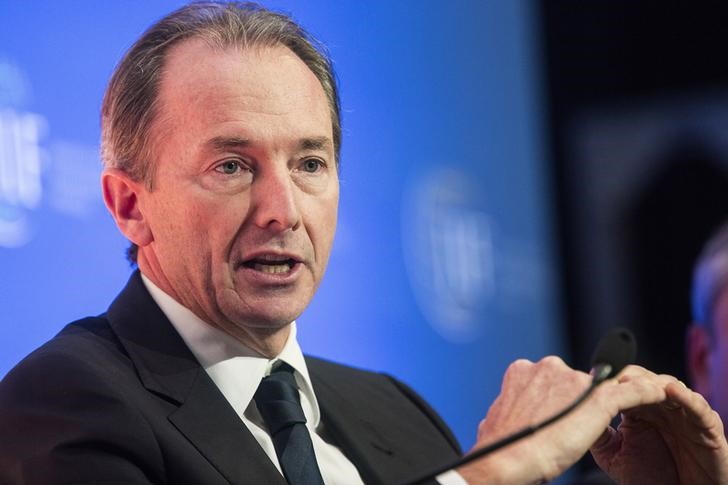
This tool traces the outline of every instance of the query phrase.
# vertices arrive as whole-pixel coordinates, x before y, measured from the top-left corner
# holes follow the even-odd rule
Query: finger
[[[591,446],[590,451],[597,465],[604,470],[608,470],[610,467],[612,457],[618,452],[622,445],[622,435],[609,425],[605,430],[597,441]]]
[[[590,448],[593,453],[608,453],[619,448],[619,444],[622,439],[615,429],[610,426],[608,426],[594,444]]]
[[[649,405],[627,410],[623,413],[627,420],[633,419],[646,421],[663,429],[669,429],[677,433],[699,434],[711,438],[723,435],[723,425],[718,415],[701,395],[689,389],[681,381],[674,379],[665,386],[665,400],[656,405]]]
[[[675,413],[683,408],[679,403],[669,399],[666,390],[668,386],[680,384],[680,381],[671,375],[663,374],[658,375],[638,366],[634,366],[628,373],[621,377],[621,383],[631,382],[635,385],[640,386],[656,386],[663,389],[664,395],[664,399],[651,403],[646,401],[641,405],[637,407],[623,410],[624,415],[629,419],[643,420],[658,425],[664,426],[671,422],[678,417]]]
[[[617,377],[618,382],[627,382],[634,379],[649,379],[661,384],[661,385],[665,386],[673,382],[679,382],[676,378],[670,375],[664,374],[656,374],[643,367],[635,365],[631,365],[626,367]]]
[[[500,423],[503,419],[508,419],[513,411],[518,409],[518,399],[525,394],[533,377],[534,363],[526,359],[517,359],[510,364],[505,371],[500,393],[487,411],[486,416],[479,424],[477,435],[478,442],[496,439],[508,433],[511,429],[503,429],[503,426],[491,425],[491,423]]]
[[[713,411],[702,395],[691,390],[680,381],[668,385],[665,390],[668,402],[674,403],[682,409],[685,413],[686,418],[691,425],[706,430],[711,430],[722,433],[723,425],[717,413]]]
[[[510,364],[506,369],[502,383],[502,392],[508,386],[515,391],[527,388],[533,377],[534,369],[535,364],[527,359],[517,359]]]
[[[624,367],[618,375],[618,379],[619,378],[630,375],[644,375],[645,373],[652,374],[652,372],[641,366],[635,364],[631,364]]]
[[[618,382],[622,384],[637,381],[636,385],[641,386],[643,381],[648,381],[657,386],[665,388],[670,384],[681,383],[674,376],[663,374],[656,374],[640,366],[632,365],[627,367],[617,378]],[[665,394],[666,399],[659,404],[660,407],[655,409],[662,409],[668,411],[673,411],[682,408],[679,404],[667,398]],[[650,413],[656,410],[651,408]],[[632,413],[636,418],[638,414]],[[625,410],[629,412],[630,410]]]
[[[532,384],[537,384],[544,383],[551,389],[565,387],[572,389],[576,393],[580,392],[587,388],[592,380],[591,376],[584,372],[572,369],[560,358],[556,356],[547,356],[536,363],[534,369],[534,376]]]
[[[608,383],[596,391],[606,400],[616,407],[614,414],[618,412],[627,410],[641,406],[663,402],[666,398],[665,389],[665,379],[650,372],[637,371],[628,373],[618,378],[616,382]]]

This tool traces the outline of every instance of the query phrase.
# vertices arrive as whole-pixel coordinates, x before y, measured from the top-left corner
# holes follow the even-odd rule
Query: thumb
[[[619,450],[620,450],[622,441],[622,435],[609,425],[602,434],[592,446],[590,451],[597,465],[603,470],[609,470],[612,459]]]

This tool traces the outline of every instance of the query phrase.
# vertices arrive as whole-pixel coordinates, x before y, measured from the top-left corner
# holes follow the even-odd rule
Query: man
[[[140,267],[105,315],[75,322],[19,364],[0,384],[0,480],[4,483],[328,483],[398,483],[460,455],[449,429],[419,397],[393,378],[304,357],[296,341],[295,321],[315,293],[326,267],[336,225],[338,194],[339,109],[332,67],[299,27],[286,18],[252,5],[192,3],[158,22],[130,49],[111,79],[102,107],[103,197],[121,232],[135,245],[130,253]],[[673,379],[631,366],[616,379],[605,384],[569,417],[518,444],[437,478],[442,483],[537,483],[557,477],[591,447],[597,460],[616,480],[638,483],[728,483],[728,449],[721,423],[702,398]],[[591,378],[551,356],[537,363],[517,361],[507,371],[502,391],[478,429],[477,448],[554,414],[581,393]],[[626,416],[618,432],[607,425],[620,410]]]
[[[706,243],[694,267],[692,290],[692,301],[693,323],[688,329],[687,348],[688,369],[694,388],[706,398],[723,419],[728,417],[728,359],[728,276],[728,224],[719,229]]]

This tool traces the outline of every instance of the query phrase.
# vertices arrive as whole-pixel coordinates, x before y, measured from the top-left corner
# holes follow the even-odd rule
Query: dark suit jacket
[[[118,483],[123,484],[282,484],[286,483],[145,289],[137,272],[104,315],[74,322],[16,366],[0,383],[0,484]],[[459,456],[457,441],[433,410],[409,388],[389,376],[363,371],[307,357],[311,379],[320,404],[325,438],[339,447],[357,467],[365,483],[397,483]]]

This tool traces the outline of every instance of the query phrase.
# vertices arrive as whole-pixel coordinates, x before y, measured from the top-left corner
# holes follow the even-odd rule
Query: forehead
[[[281,45],[244,48],[235,47],[223,48],[212,47],[202,39],[193,38],[182,42],[169,51],[162,76],[159,96],[162,117],[182,115],[189,119],[204,118],[209,122],[231,120],[243,113],[282,118],[294,114],[309,113],[313,121],[324,121],[330,127],[331,122],[326,97],[320,83],[314,74],[290,49]]]

